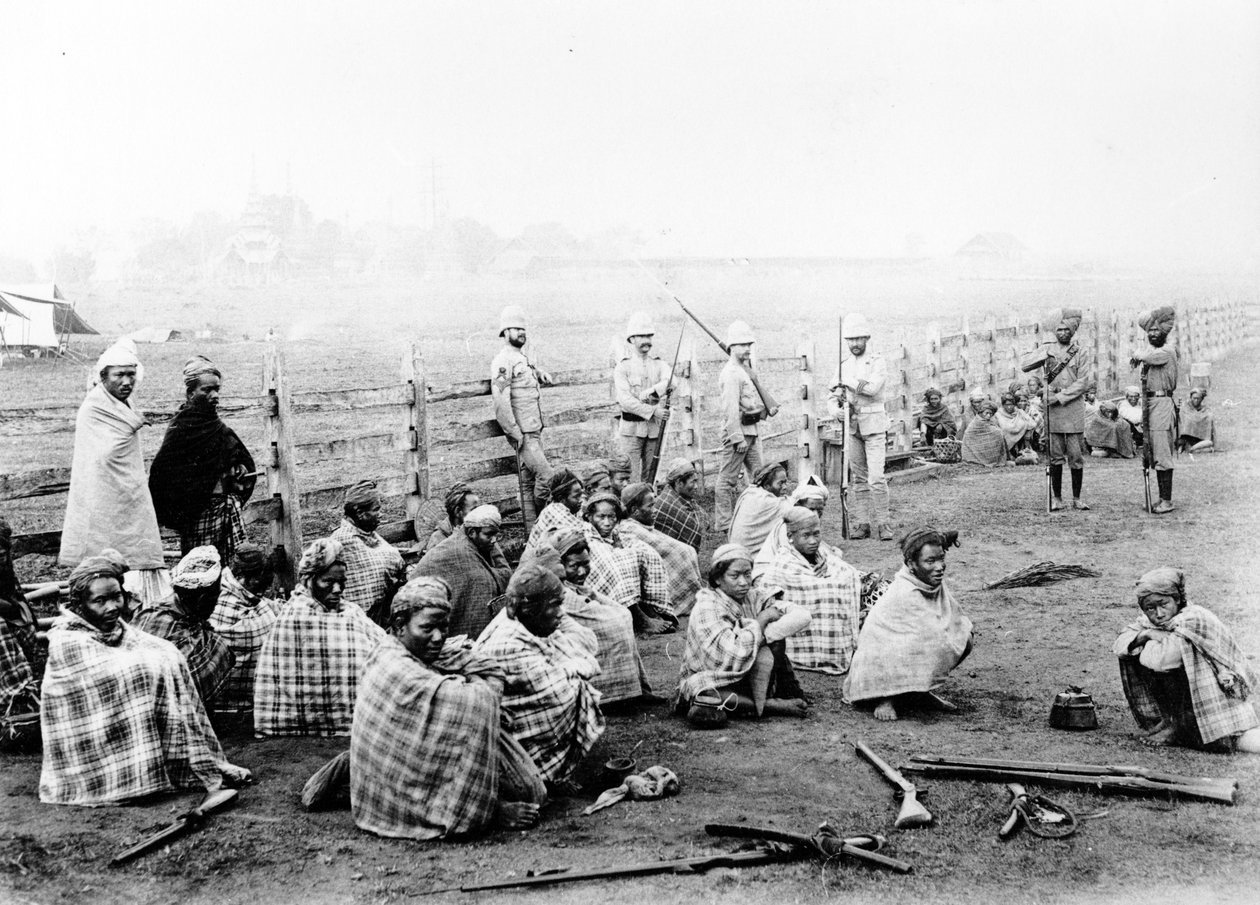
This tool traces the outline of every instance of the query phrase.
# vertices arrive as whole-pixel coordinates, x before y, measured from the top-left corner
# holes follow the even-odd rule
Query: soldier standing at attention
[[[1175,350],[1166,346],[1168,336],[1175,324],[1175,309],[1169,306],[1161,306],[1141,316],[1137,323],[1146,332],[1149,348],[1134,352],[1129,360],[1132,367],[1141,366],[1146,375],[1145,390],[1148,398],[1143,401],[1149,408],[1147,417],[1149,421],[1146,439],[1156,472],[1159,491],[1159,502],[1152,507],[1152,513],[1163,514],[1174,511],[1175,507],[1172,503],[1173,468],[1173,453],[1177,421],[1177,413],[1173,396],[1178,380],[1178,360]]]
[[[1091,508],[1081,499],[1083,484],[1085,402],[1084,393],[1089,381],[1086,363],[1073,340],[1082,318],[1080,309],[1066,308],[1049,313],[1047,323],[1053,325],[1056,341],[1043,343],[1039,352],[1044,353],[1046,378],[1049,385],[1049,406],[1046,416],[1052,499],[1050,511],[1059,511],[1064,507],[1061,497],[1063,466],[1066,460],[1071,474],[1072,508],[1082,510]]]
[[[491,391],[496,419],[532,482],[525,485],[533,492],[535,513],[537,509],[536,500],[551,471],[541,441],[543,421],[540,403],[540,387],[553,384],[550,375],[534,366],[521,350],[528,340],[524,311],[518,306],[508,306],[502,311],[500,319],[500,335],[506,343],[492,362],[490,371]]]
[[[758,423],[769,415],[748,373],[754,337],[751,327],[745,322],[737,320],[729,326],[726,339],[730,357],[719,376],[723,422],[723,461],[715,490],[715,529],[724,534],[729,530],[735,499],[740,490],[739,476],[745,471],[751,476],[761,465]]]
[[[622,451],[630,461],[630,483],[640,482],[649,465],[655,439],[660,437],[664,412],[661,402],[668,387],[670,376],[668,369],[656,355],[651,354],[655,329],[647,313],[637,312],[631,316],[626,329],[627,347],[614,369],[615,398],[621,410],[618,434]]]
[[[885,473],[888,421],[883,396],[887,370],[882,356],[868,349],[871,331],[864,316],[856,314],[844,317],[843,330],[849,353],[841,349],[843,386],[837,377],[830,388],[829,411],[839,419],[846,393],[850,394],[850,413],[846,444],[850,444],[849,460],[851,476],[848,506],[857,522],[849,536],[853,539],[871,538],[873,525],[875,535],[882,541],[893,541],[894,533],[889,521],[889,495]],[[857,506],[859,496],[866,501],[865,508]]]

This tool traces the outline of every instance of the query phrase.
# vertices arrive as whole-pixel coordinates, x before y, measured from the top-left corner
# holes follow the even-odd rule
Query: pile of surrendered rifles
[[[1005,839],[1022,825],[1041,838],[1065,838],[1077,830],[1077,819],[1069,810],[1045,798],[1028,794],[1021,783],[1140,795],[1162,795],[1234,805],[1239,784],[1232,779],[1182,776],[1134,766],[999,760],[980,758],[915,755],[902,771],[929,776],[1007,783],[1012,809],[998,835]],[[756,841],[756,848],[725,853],[584,870],[557,869],[528,872],[526,876],[424,891],[413,895],[477,891],[667,873],[698,873],[718,867],[729,868],[781,863],[816,857],[826,862],[840,857],[906,874],[913,865],[881,853],[887,837],[872,833],[843,837],[824,821],[813,835],[740,825],[710,824],[704,827],[708,835]],[[935,817],[921,804],[917,787],[860,740],[855,743],[855,751],[874,766],[895,789],[901,803],[893,828],[900,830],[931,826]],[[203,825],[208,815],[233,803],[237,790],[220,790],[209,795],[198,807],[176,819],[172,824],[115,857],[110,865],[121,865]]]

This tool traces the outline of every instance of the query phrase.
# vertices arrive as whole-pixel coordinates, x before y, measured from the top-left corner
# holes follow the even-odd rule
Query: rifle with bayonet
[[[841,537],[846,540],[850,539],[850,524],[847,495],[849,476],[849,420],[850,410],[849,395],[843,386],[842,377],[843,355],[845,346],[843,326],[843,315],[839,319],[839,333],[840,341],[837,372],[837,386],[843,397],[841,404],[841,466],[839,504],[841,516]]]
[[[120,866],[148,852],[161,847],[173,840],[202,827],[208,815],[226,807],[236,800],[239,791],[232,789],[220,789],[209,793],[197,807],[179,816],[168,826],[115,856],[110,862],[110,866]]]
[[[685,322],[681,329],[667,385],[662,403],[662,416],[660,422],[660,428],[658,437],[649,441],[652,445],[652,450],[648,465],[643,477],[643,481],[651,486],[655,486],[655,479],[659,466],[667,429],[671,414],[673,393],[679,359],[685,333]]]
[[[1143,362],[1141,367],[1140,386],[1142,401],[1142,415],[1143,447],[1142,462],[1145,506],[1148,513],[1153,511],[1152,495],[1150,481],[1150,470],[1153,463],[1153,449],[1151,441],[1150,414],[1150,395],[1148,383],[1148,374],[1149,366]]]
[[[759,380],[752,368],[744,368],[748,375],[766,410],[767,417],[773,417],[779,409],[779,404]],[[679,305],[685,314],[693,320],[721,349],[725,354],[730,355],[730,347],[725,343],[692,312],[687,307],[677,296],[671,296]]]

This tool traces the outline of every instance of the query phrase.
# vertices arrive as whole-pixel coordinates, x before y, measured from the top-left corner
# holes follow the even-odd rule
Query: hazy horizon
[[[437,204],[447,215],[475,218],[507,237],[534,223],[559,222],[580,236],[623,227],[643,235],[642,255],[895,256],[917,243],[925,255],[948,254],[978,231],[1008,231],[1040,254],[1255,266],[1260,234],[1260,5],[1245,2],[1053,4],[964,2],[633,5],[396,3],[95,5],[72,3],[6,8],[0,15],[0,107],[11,132],[0,153],[0,255],[41,261],[92,227],[119,234],[146,218],[185,224],[199,210],[239,215],[255,164],[260,192],[283,193],[288,179],[318,220],[429,225],[433,161],[437,163]]]

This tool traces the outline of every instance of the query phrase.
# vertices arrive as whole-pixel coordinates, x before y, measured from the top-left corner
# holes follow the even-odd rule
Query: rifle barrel
[[[915,763],[904,768],[909,772],[932,776],[951,776],[955,778],[997,782],[1016,782],[1023,781],[1070,788],[1086,788],[1102,791],[1117,791],[1143,795],[1159,795],[1170,794],[1189,799],[1212,801],[1231,805],[1235,804],[1235,791],[1226,789],[1201,785],[1175,784],[1151,781],[1141,777],[1046,772],[936,764]]]
[[[1182,785],[1199,785],[1238,789],[1238,781],[1228,778],[1196,777],[1165,773],[1134,765],[1102,765],[1068,762],[1044,762],[961,757],[943,757],[923,755],[916,755],[911,758],[913,762],[945,766],[960,766],[1070,774],[1136,777],[1158,782]]]
[[[898,771],[881,758],[863,740],[858,740],[855,744],[855,748],[859,754],[867,760],[891,783],[906,793],[912,793],[917,792],[916,787],[911,783]]]

